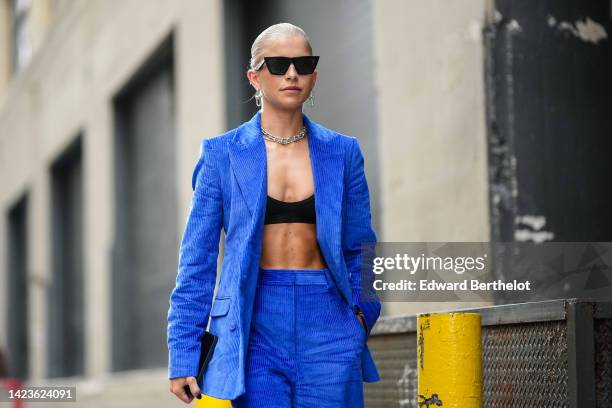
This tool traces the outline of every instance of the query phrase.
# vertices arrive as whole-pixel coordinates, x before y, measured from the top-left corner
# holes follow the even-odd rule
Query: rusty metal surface
[[[489,327],[483,331],[484,397],[484,406],[490,408],[552,407],[557,408],[568,407],[567,395],[568,385],[566,328],[564,322],[554,321]]]
[[[596,352],[595,364],[597,397],[597,408],[612,408],[612,320],[601,320],[595,319],[595,354]]]

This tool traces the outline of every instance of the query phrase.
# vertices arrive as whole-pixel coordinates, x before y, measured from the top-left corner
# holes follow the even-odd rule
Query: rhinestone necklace
[[[263,134],[265,139],[278,143],[285,145],[291,143],[298,141],[302,139],[306,136],[306,128],[304,125],[298,134],[286,138],[282,137],[278,137],[270,134],[261,126],[261,130]]]

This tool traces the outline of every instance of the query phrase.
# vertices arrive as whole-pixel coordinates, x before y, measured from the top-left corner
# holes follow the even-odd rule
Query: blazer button
[[[233,331],[236,329],[236,325],[235,322],[232,322],[230,325],[230,330]]]

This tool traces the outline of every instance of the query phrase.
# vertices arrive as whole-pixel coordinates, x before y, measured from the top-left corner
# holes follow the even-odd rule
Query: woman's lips
[[[298,92],[302,90],[298,88],[286,88],[281,90],[283,91]]]

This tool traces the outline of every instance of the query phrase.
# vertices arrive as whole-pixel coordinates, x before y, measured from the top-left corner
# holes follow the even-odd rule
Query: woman
[[[185,385],[197,397],[200,393],[232,401],[233,407],[363,407],[363,381],[374,382],[380,379],[367,345],[367,338],[380,312],[380,301],[374,292],[367,302],[361,291],[361,243],[377,241],[371,226],[369,194],[363,166],[363,157],[356,138],[343,135],[317,124],[301,112],[303,103],[313,98],[318,56],[313,56],[307,35],[299,28],[287,22],[271,26],[259,35],[252,46],[248,79],[256,91],[256,102],[261,108],[248,122],[219,136],[203,140],[200,157],[192,178],[194,192],[192,205],[181,245],[176,286],[171,294],[168,318],[169,373],[172,392],[186,403],[194,398],[184,392]],[[210,331],[219,337],[201,385],[196,382],[200,339],[210,313]],[[222,226],[226,232],[225,252],[217,292],[210,310],[216,278],[219,235]]]

